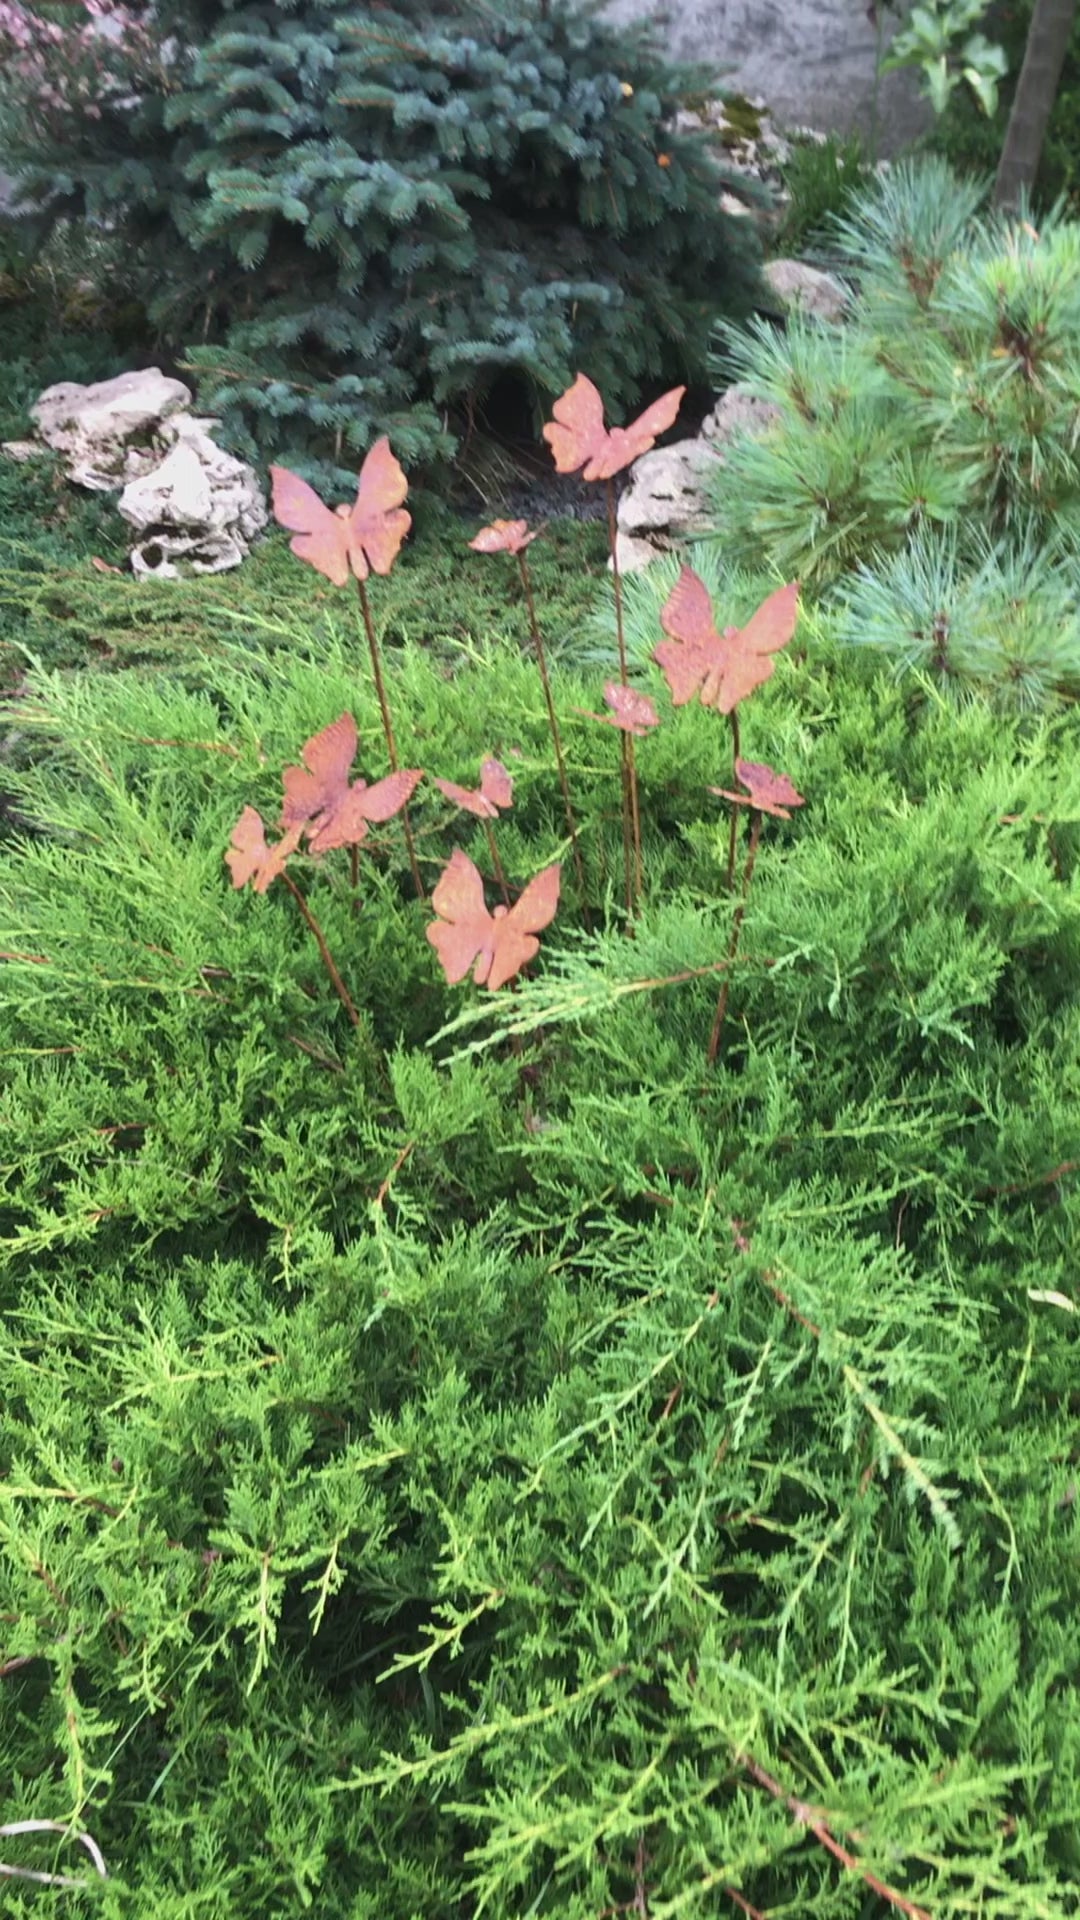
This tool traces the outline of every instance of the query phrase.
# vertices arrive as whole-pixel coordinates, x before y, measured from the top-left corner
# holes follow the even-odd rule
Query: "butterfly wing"
[[[233,831],[229,849],[223,857],[231,872],[233,886],[238,889],[244,887],[259,871],[267,856],[264,825],[260,813],[252,806],[246,805]]]
[[[797,620],[799,585],[796,581],[774,591],[753,614],[744,628],[735,631],[726,650],[722,666],[719,694],[715,703],[721,713],[727,713],[774,672],[775,662],[773,658],[792,638]]]
[[[422,769],[400,769],[365,788],[363,795],[364,815],[369,822],[379,824],[386,822],[396,815],[406,805],[423,776]]]
[[[678,579],[660,613],[661,624],[669,638],[654,648],[653,657],[665,674],[674,706],[686,705],[701,688],[703,702],[707,704],[708,682],[723,655],[724,643],[717,631],[710,597],[704,583],[692,569],[683,564]]]
[[[611,715],[598,716],[621,730],[640,737],[659,724],[659,716],[650,697],[627,685],[617,682],[607,682],[604,687],[604,699],[611,710]]]
[[[586,472],[585,478],[606,478],[620,471],[653,447],[658,436],[669,429],[675,421],[686,389],[680,386],[666,393],[648,407],[626,428],[615,428],[610,431],[604,472]]]
[[[302,766],[288,765],[283,772],[283,805],[280,824],[283,828],[318,820],[317,831],[326,826],[335,807],[342,805],[348,790],[348,778],[357,749],[357,730],[352,714],[346,711],[334,722],[310,738],[301,749]]]
[[[349,557],[354,575],[362,580],[367,578],[369,570],[381,576],[389,573],[412,523],[411,515],[401,507],[408,493],[407,477],[383,435],[370,449],[360,469],[357,498],[347,520]]]
[[[244,808],[233,832],[229,849],[224,856],[232,877],[233,886],[238,889],[253,881],[255,893],[265,893],[272,882],[283,872],[287,859],[297,848],[300,836],[299,827],[287,834],[272,848],[266,843],[264,823],[257,809],[249,805]]]
[[[422,776],[421,769],[399,770],[370,787],[363,779],[355,782],[310,834],[309,845],[313,853],[324,853],[340,847],[360,844],[366,836],[369,823],[382,823],[393,817],[407,802]]]
[[[504,765],[496,758],[488,758],[481,765],[480,795],[495,811],[508,809],[512,805],[513,780]]]
[[[271,466],[272,510],[278,524],[297,535],[289,544],[295,555],[310,564],[338,587],[346,585],[349,577],[349,538],[347,522],[328,508],[309,485],[298,476],[280,466]]]
[[[572,473],[589,462],[585,475],[587,479],[603,477],[591,470],[593,462],[602,455],[608,438],[603,424],[603,403],[599,391],[588,377],[579,373],[570,387],[553,404],[553,420],[543,426],[543,436],[550,446],[557,471],[564,474]]]
[[[439,918],[427,927],[426,936],[436,952],[448,983],[455,984],[464,979],[473,963],[477,961],[476,978],[482,982],[488,969],[493,948],[494,923],[485,903],[481,876],[472,861],[459,849],[455,850],[432,892],[432,905]]]
[[[512,909],[493,918],[494,945],[487,981],[490,990],[496,990],[516,975],[539,952],[539,942],[534,936],[548,926],[555,915],[559,900],[561,869],[559,863],[555,863],[531,879]]]
[[[434,784],[451,803],[481,818],[490,819],[496,817],[497,809],[487,801],[481,791],[467,789],[455,782],[439,777],[434,777]]]

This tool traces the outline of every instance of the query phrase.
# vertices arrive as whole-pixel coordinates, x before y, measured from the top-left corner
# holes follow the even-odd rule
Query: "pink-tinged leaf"
[[[788,644],[794,632],[798,611],[798,583],[790,583],[769,595],[743,628],[717,629],[710,596],[701,578],[685,564],[660,614],[661,624],[669,638],[658,645],[652,655],[665,674],[674,706],[685,705],[698,693],[702,704],[726,714],[774,672],[773,656]]]
[[[292,551],[339,587],[347,584],[351,572],[360,581],[371,573],[388,574],[411,525],[411,516],[401,507],[408,490],[406,477],[384,436],[373,445],[360,468],[357,496],[352,508],[329,509],[306,482],[283,467],[271,466],[273,514],[279,524],[297,536],[290,542]]]
[[[579,373],[569,389],[553,404],[553,420],[543,427],[543,437],[548,441],[558,473],[568,474],[582,469],[585,481],[607,480],[617,474],[653,446],[656,438],[673,424],[686,389],[683,385],[664,394],[626,428],[605,429],[601,394],[591,380]]]
[[[504,552],[516,555],[521,552],[538,537],[541,529],[529,532],[527,520],[512,520],[498,519],[480,531],[469,543],[470,548],[483,554]]]
[[[735,762],[736,777],[748,792],[741,794],[713,787],[709,791],[734,803],[784,819],[791,819],[790,808],[805,804],[804,796],[797,792],[787,775],[777,772],[766,763],[757,763],[740,759]]]
[[[475,983],[496,990],[515,976],[540,951],[536,935],[550,924],[558,908],[561,866],[555,862],[530,881],[513,907],[497,906],[493,913],[487,909],[480,872],[460,849],[456,849],[433,890],[432,905],[439,918],[427,927],[427,937],[436,952],[448,983],[463,981],[471,966]]]
[[[513,781],[506,769],[497,759],[489,758],[482,763],[480,787],[475,790],[466,789],[458,784],[442,778],[434,777],[434,784],[452,803],[480,818],[487,819],[497,818],[500,811],[508,809],[512,803]]]
[[[417,769],[400,770],[369,787],[363,778],[349,785],[349,775],[357,749],[357,731],[353,717],[348,711],[305,743],[301,750],[302,766],[287,766],[283,775],[284,799],[280,823],[283,829],[295,828],[307,835],[311,851],[321,853],[343,846],[359,844],[366,836],[368,824],[385,822],[403,808],[423,774]]]
[[[252,881],[255,893],[265,893],[274,880],[283,873],[287,860],[298,848],[302,829],[296,826],[271,847],[266,841],[264,823],[258,811],[250,805],[244,808],[231,837],[230,848],[223,857],[231,872],[233,887],[239,889]]]

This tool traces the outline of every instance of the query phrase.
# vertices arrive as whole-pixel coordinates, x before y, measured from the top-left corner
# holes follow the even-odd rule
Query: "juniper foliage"
[[[152,322],[197,375],[202,406],[223,418],[235,444],[323,478],[344,480],[376,436],[386,431],[407,462],[444,454],[496,378],[511,373],[540,397],[561,390],[579,365],[589,365],[612,406],[623,406],[651,382],[704,377],[709,329],[718,313],[748,310],[758,263],[752,225],[720,210],[723,175],[707,145],[671,126],[685,92],[707,86],[705,70],[669,64],[646,28],[605,25],[596,8],[529,0],[495,8],[482,0],[342,8],[325,0],[213,5],[167,0],[154,11],[169,58],[138,76],[137,98],[107,91],[98,118],[36,114],[30,98],[2,162],[18,173],[27,203],[105,221],[128,239]]]
[[[359,912],[332,862],[304,877],[365,1022],[349,1027],[287,897],[235,895],[221,857],[241,803],[273,808],[279,765],[346,704],[359,716],[364,771],[375,771],[380,733],[358,639],[332,629],[274,652],[219,647],[204,679],[37,672],[20,708],[19,809],[36,828],[6,845],[0,881],[3,1162],[0,1207],[0,1742],[11,1817],[79,1815],[104,1846],[113,1876],[96,1901],[108,1919],[251,1920],[313,1907],[356,1920],[533,1912],[583,1920],[611,1907],[703,1920],[742,1901],[834,1920],[874,1899],[758,1776],[817,1809],[870,1873],[941,1919],[1047,1920],[1077,1912],[1075,1341],[1080,766],[1074,713],[1015,721],[909,694],[834,639],[821,613],[744,716],[744,749],[785,767],[809,804],[762,839],[720,1068],[701,1069],[716,979],[684,977],[726,952],[734,903],[720,892],[727,824],[705,786],[727,773],[722,731],[700,707],[670,713],[639,754],[649,887],[636,939],[555,922],[535,977],[515,996],[487,996],[479,1026],[437,973],[398,844],[386,837]],[[493,749],[515,768],[517,805],[498,825],[504,864],[521,876],[565,850],[534,666],[494,641],[456,668],[407,643],[394,660],[402,757],[463,778]],[[554,677],[579,816],[619,886],[616,741],[574,710],[596,704],[593,680],[562,664]],[[433,797],[413,818],[424,861],[445,857],[447,817]],[[459,818],[453,830],[483,867],[483,833]],[[39,1895],[11,1886],[7,1912],[41,1910]]]

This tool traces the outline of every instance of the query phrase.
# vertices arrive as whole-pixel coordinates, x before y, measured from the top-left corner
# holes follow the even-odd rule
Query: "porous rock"
[[[267,510],[254,470],[216,445],[207,429],[215,423],[180,414],[166,424],[176,443],[156,468],[128,482],[120,497],[117,510],[139,533],[130,555],[133,571],[141,577],[176,578],[184,572],[209,573],[227,570],[241,563],[251,541],[267,522]]]
[[[665,549],[645,539],[617,530],[616,537],[616,554],[620,574],[624,575],[645,570],[657,558],[659,553]]]
[[[184,384],[153,368],[123,374],[113,379],[87,385],[61,383],[44,390],[30,411],[39,437],[49,447],[63,455],[69,479],[91,491],[111,491],[155,463],[154,437],[166,419],[191,405],[192,394]]]
[[[660,554],[711,528],[710,482],[723,461],[723,445],[742,432],[764,432],[779,415],[779,409],[737,384],[726,391],[704,423],[699,437],[652,450],[639,458],[631,469],[630,482],[619,501],[617,554],[621,572],[642,571]]]
[[[70,480],[93,491],[119,491],[118,510],[138,534],[130,554],[133,571],[140,577],[176,578],[185,573],[219,572],[240,564],[269,516],[255,470],[217,446],[211,432],[218,422],[191,415],[192,392],[181,382],[152,367],[88,386],[65,383],[46,390],[30,410],[42,443],[60,454]]]
[[[630,483],[619,500],[618,525],[623,532],[635,536],[663,534],[674,536],[695,534],[707,529],[707,496],[709,481],[718,464],[718,455],[706,442],[693,437],[643,454],[632,467]]]
[[[712,412],[702,424],[701,433],[718,454],[725,443],[744,433],[757,434],[768,430],[780,417],[780,409],[773,403],[758,396],[748,386],[736,382],[721,395]]]

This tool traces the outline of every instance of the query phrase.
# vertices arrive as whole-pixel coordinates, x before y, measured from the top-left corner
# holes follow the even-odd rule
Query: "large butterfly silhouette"
[[[566,474],[582,469],[585,481],[607,480],[615,475],[652,447],[657,436],[673,424],[686,389],[682,386],[665,393],[626,428],[605,429],[602,397],[593,382],[580,372],[568,390],[553,404],[554,419],[543,427],[543,436],[550,445],[557,471]]]
[[[657,645],[652,656],[665,673],[674,706],[686,705],[699,692],[701,704],[726,714],[775,671],[773,657],[793,637],[798,611],[798,582],[787,585],[770,594],[743,628],[730,627],[717,631],[710,595],[701,578],[685,564],[659,616],[668,639]]]
[[[286,766],[283,775],[284,798],[280,824],[287,831],[296,829],[306,834],[311,852],[320,853],[348,845],[358,845],[366,836],[369,823],[387,822],[406,804],[423,775],[420,769],[401,769],[370,786],[362,779],[349,784],[349,775],[356,753],[358,736],[353,714],[347,712],[307,741],[301,749],[301,765]]]
[[[496,990],[511,979],[540,951],[536,935],[549,925],[557,910],[560,886],[560,864],[550,865],[530,881],[513,907],[497,906],[492,914],[486,906],[481,875],[471,860],[456,848],[432,892],[432,905],[439,919],[426,928],[427,938],[436,951],[449,984],[463,980],[472,966],[474,983]]]
[[[347,584],[351,572],[358,580],[366,580],[371,572],[388,575],[411,525],[411,515],[401,506],[409,490],[406,477],[385,436],[373,444],[359,472],[357,497],[352,507],[330,510],[306,482],[286,468],[271,465],[273,514],[279,524],[297,536],[290,542],[291,550],[339,587]]]

